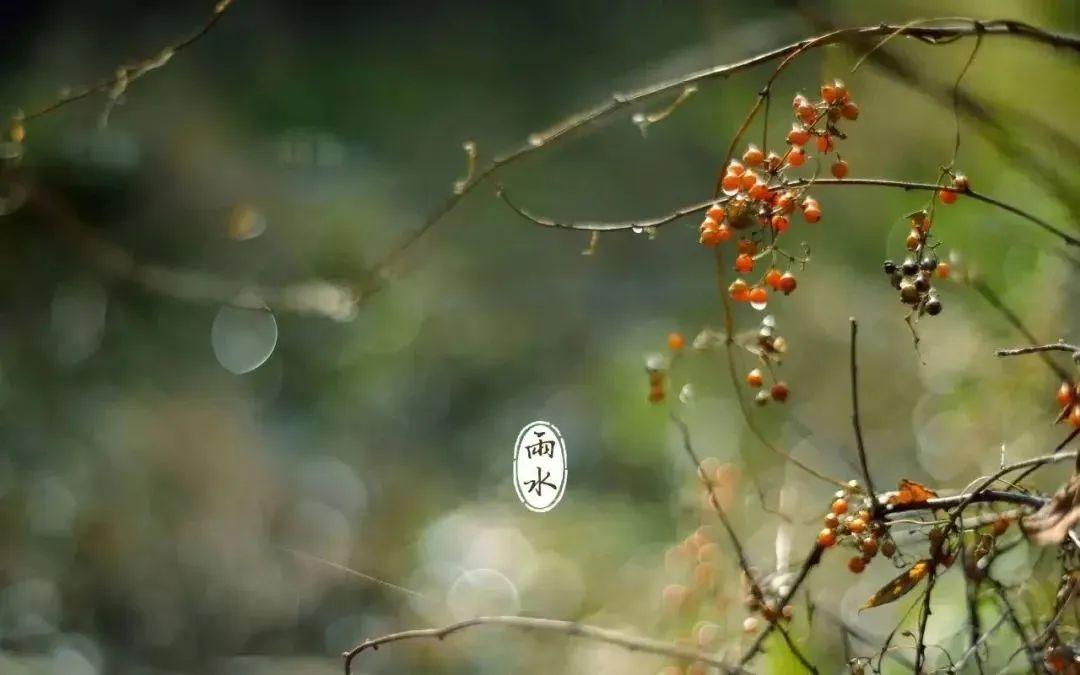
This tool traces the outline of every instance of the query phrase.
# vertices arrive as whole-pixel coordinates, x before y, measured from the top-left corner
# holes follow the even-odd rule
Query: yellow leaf
[[[917,562],[910,568],[891,581],[872,595],[862,609],[874,607],[893,602],[909,592],[928,574],[934,562],[928,558]]]

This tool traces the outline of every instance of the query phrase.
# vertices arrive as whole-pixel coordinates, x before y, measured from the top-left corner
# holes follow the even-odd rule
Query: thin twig
[[[1013,36],[1035,41],[1054,47],[1080,51],[1080,36],[1051,32],[1014,20],[980,21],[981,28],[977,29],[972,20],[941,26],[923,26],[905,27],[892,24],[881,24],[830,32],[835,36],[823,42],[819,36],[808,38],[732,63],[712,67],[626,93],[614,93],[607,102],[571,117],[548,130],[531,135],[524,145],[491,161],[487,166],[476,172],[472,180],[450,196],[413,231],[371,268],[357,288],[358,295],[364,302],[385,287],[404,255],[478,187],[497,175],[505,168],[543,149],[549,148],[577,132],[594,125],[629,107],[639,105],[689,86],[726,78],[733,74],[786,57],[812,43],[816,48],[854,38],[890,34],[902,28],[902,34],[929,45],[943,44],[950,39],[981,34],[987,36]]]
[[[346,675],[351,674],[352,663],[357,656],[366,650],[375,650],[384,645],[395,642],[419,639],[434,639],[440,641],[454,633],[478,626],[501,626],[524,630],[560,633],[564,635],[584,638],[621,647],[628,650],[653,654],[688,661],[700,661],[728,673],[742,673],[742,668],[734,668],[709,653],[681,648],[673,644],[630,635],[609,629],[568,621],[517,616],[482,616],[446,625],[440,628],[418,629],[398,632],[367,640],[343,654]]]
[[[77,88],[22,115],[21,121],[25,123],[53,112],[67,105],[97,94],[111,91],[121,84],[126,88],[135,80],[156,68],[158,64],[196,43],[213,29],[234,3],[233,0],[220,0],[215,5],[212,13],[206,22],[197,30],[182,40],[160,50],[153,56],[142,59],[130,66],[121,66],[113,76],[104,79],[95,84]]]
[[[876,518],[881,506],[877,498],[870,471],[861,426],[859,408],[857,350],[857,336],[858,326],[855,317],[850,317],[850,366],[852,409],[852,421],[857,447],[860,465],[868,494],[871,500],[871,516]]]

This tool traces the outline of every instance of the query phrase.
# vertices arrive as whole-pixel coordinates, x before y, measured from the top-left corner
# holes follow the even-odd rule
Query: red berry
[[[783,382],[778,382],[773,385],[770,391],[771,397],[778,402],[784,402],[788,398],[789,392],[787,385]]]
[[[1075,428],[1080,429],[1080,404],[1073,404],[1071,411],[1068,417],[1069,423]]]
[[[786,216],[779,214],[772,215],[771,222],[772,226],[777,233],[784,233],[789,227],[790,221]]]
[[[839,97],[837,87],[832,84],[826,84],[821,87],[820,91],[822,99],[827,103],[833,103],[837,101]]]
[[[710,207],[706,213],[706,217],[711,219],[717,223],[723,222],[726,216],[723,206],[719,204],[715,204]]]
[[[766,303],[768,298],[768,294],[765,288],[761,286],[756,286],[750,290],[749,299],[751,303],[760,304]]]
[[[685,345],[685,338],[679,333],[673,332],[668,335],[667,343],[670,350],[676,352],[681,351]]]
[[[726,173],[731,174],[737,176],[742,176],[746,170],[744,166],[738,161],[733,160],[727,165]]]
[[[847,565],[850,571],[855,574],[860,574],[866,569],[866,563],[861,556],[851,557]]]
[[[797,281],[794,275],[790,272],[785,272],[779,280],[779,289],[787,295],[794,291],[797,286]]]
[[[939,190],[938,194],[940,201],[944,204],[950,204],[954,203],[957,199],[957,193],[953,191],[942,189],[944,190]]]
[[[839,516],[847,512],[848,508],[847,502],[842,498],[838,498],[832,503],[831,508],[831,512]]]
[[[724,192],[733,194],[739,190],[741,181],[739,176],[731,173],[726,173],[721,182],[721,187]]]
[[[741,273],[748,273],[752,271],[754,267],[754,261],[751,255],[745,253],[737,255],[735,262],[735,270]]]
[[[806,157],[805,153],[800,146],[793,146],[787,156],[787,160],[788,164],[794,167],[805,165]]]
[[[1073,386],[1067,382],[1062,382],[1057,393],[1057,400],[1060,406],[1066,406],[1076,401],[1076,392]]]
[[[833,142],[831,136],[827,135],[818,136],[816,143],[819,153],[826,153],[833,149]]]
[[[853,102],[847,101],[841,106],[841,113],[844,118],[854,121],[859,117],[859,106]]]
[[[831,166],[831,172],[834,177],[838,179],[844,179],[848,174],[849,167],[845,160],[839,160]]]
[[[717,229],[716,237],[719,243],[723,243],[729,241],[734,235],[734,231],[728,224],[720,224]]]
[[[780,290],[782,275],[780,271],[774,268],[772,268],[766,272],[764,279],[765,283],[775,290]]]

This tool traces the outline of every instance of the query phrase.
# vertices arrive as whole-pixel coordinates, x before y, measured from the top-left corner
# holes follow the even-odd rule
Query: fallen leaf
[[[1080,523],[1080,475],[1074,474],[1067,485],[1060,490],[1040,509],[1034,513],[1021,519],[1021,528],[1036,545],[1056,545],[1062,543],[1072,527]]]
[[[929,499],[937,497],[937,493],[916,482],[906,479],[902,479],[899,484],[897,492],[889,497],[888,504],[901,505],[927,501]]]
[[[902,573],[872,595],[861,609],[866,609],[890,603],[898,599],[909,592],[928,574],[932,567],[933,561],[929,559],[918,560],[911,568]]]

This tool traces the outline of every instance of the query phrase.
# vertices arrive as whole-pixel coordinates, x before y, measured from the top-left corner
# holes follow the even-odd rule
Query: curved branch
[[[950,19],[941,19],[950,23],[940,26],[926,25],[908,26],[885,23],[839,30],[808,38],[732,63],[711,67],[627,93],[616,93],[606,102],[569,118],[549,129],[531,135],[525,144],[506,154],[495,158],[486,166],[475,173],[472,180],[461,185],[413,231],[371,268],[357,287],[357,294],[363,302],[380,291],[393,276],[402,257],[477,187],[487,182],[507,166],[555,144],[577,132],[600,122],[622,110],[694,85],[724,78],[759,65],[787,57],[794,53],[850,40],[854,38],[893,34],[904,35],[931,45],[943,44],[957,38],[977,35],[992,36],[1013,36],[1034,41],[1054,47],[1080,52],[1080,36],[1043,30],[1022,22],[1011,20],[997,20],[978,22],[971,20],[960,23]]]
[[[700,661],[729,674],[745,672],[740,668],[734,668],[711,654],[681,648],[673,644],[629,635],[612,630],[569,621],[516,616],[482,616],[447,625],[440,628],[419,629],[403,631],[368,640],[343,654],[346,675],[351,674],[352,661],[365,650],[377,650],[380,646],[395,642],[419,639],[432,639],[441,640],[454,633],[478,626],[493,625],[525,630],[552,632],[574,637],[580,637],[621,647],[628,650],[648,653],[688,661]]]
[[[537,225],[549,228],[579,230],[602,232],[617,231],[659,227],[689,215],[703,212],[715,204],[728,202],[728,198],[712,199],[683,207],[669,214],[651,219],[636,221],[612,222],[571,222],[557,221],[546,217],[535,215],[517,204],[508,197],[504,188],[500,185],[497,189],[497,196],[513,210],[525,219]]]
[[[81,87],[69,93],[60,96],[54,100],[22,115],[21,121],[26,122],[49,114],[67,105],[100,93],[108,92],[120,85],[127,87],[130,83],[162,65],[174,55],[197,42],[213,29],[233,4],[233,0],[220,0],[215,3],[211,16],[202,26],[187,37],[161,50],[153,56],[145,58],[132,65],[119,67],[113,76],[102,80],[95,84]]]

